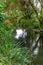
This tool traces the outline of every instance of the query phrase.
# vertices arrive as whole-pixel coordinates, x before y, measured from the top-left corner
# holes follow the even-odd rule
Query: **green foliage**
[[[31,63],[33,60],[32,60],[32,56],[31,56],[32,54],[31,54],[29,49],[27,49],[27,47],[23,47],[21,48],[21,47],[19,47],[19,45],[17,44],[17,41],[14,39],[15,31],[18,28],[26,29],[27,32],[29,32],[30,37],[28,39],[30,41],[32,39],[34,40],[35,39],[36,35],[33,33],[32,29],[40,29],[41,28],[43,29],[43,27],[42,26],[40,27],[40,21],[39,20],[40,18],[43,18],[43,14],[41,16],[39,16],[39,19],[37,17],[33,9],[30,7],[30,9],[28,10],[28,13],[27,10],[26,11],[22,11],[20,10],[19,6],[18,6],[19,0],[14,0],[12,1],[12,0],[8,0],[6,1],[6,4],[0,3],[0,65],[31,65]],[[11,8],[9,8],[9,5],[13,3],[17,7],[14,7],[14,9]],[[27,20],[25,16],[29,15],[31,18],[28,17]],[[6,13],[7,12],[8,15],[7,15],[7,17],[6,17],[6,15],[4,15],[3,13]],[[9,14],[12,11],[12,13],[11,14]],[[9,10],[5,9],[8,8]],[[5,8],[5,7],[7,7]],[[9,11],[11,11],[9,12]],[[25,14],[25,13],[27,13]],[[9,17],[7,18],[7,17]],[[6,20],[7,20],[7,21]],[[43,33],[42,33],[43,34]],[[29,39],[30,38],[30,39]]]
[[[31,20],[27,19],[29,20],[23,19],[22,19],[20,23],[21,27],[25,28],[27,30],[38,29],[40,29],[40,24],[38,20],[37,21],[37,17],[36,19],[29,19]]]
[[[4,14],[0,14],[0,27],[3,23],[4,25],[4,22],[6,18]]]
[[[16,44],[17,42],[14,40],[14,37],[12,33],[12,30],[13,28],[12,28],[8,30],[8,29],[6,29],[5,21],[6,21],[6,16],[4,14],[2,14],[2,10],[0,14],[0,65],[26,65],[31,63],[31,56],[28,50],[26,50],[27,48],[25,49],[25,48],[19,48],[18,45]],[[22,16],[20,17],[21,12],[18,13],[17,11],[16,14],[13,15],[16,15],[17,19],[20,17],[21,20]],[[7,21],[8,23],[9,21]],[[3,7],[1,6],[3,8]],[[15,26],[16,26],[16,25]],[[16,27],[15,28],[16,28]]]
[[[7,6],[3,3],[0,3],[0,13],[6,11],[3,9]]]

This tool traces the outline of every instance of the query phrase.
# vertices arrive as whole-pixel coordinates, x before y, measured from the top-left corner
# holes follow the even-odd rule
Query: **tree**
[[[43,4],[42,4],[42,1],[37,0],[38,1],[38,4],[37,4],[37,2],[36,2],[36,5],[34,5],[34,0],[0,0],[0,60],[1,62],[0,63],[1,65],[6,64],[6,65],[8,64],[8,65],[31,65],[32,64],[32,65],[35,65],[36,64],[36,65],[41,63],[39,63],[39,61],[43,64],[43,58],[42,61],[39,60],[39,56],[41,58],[43,57],[43,54],[42,51],[40,51],[40,48],[41,48],[41,50],[42,50],[42,48],[43,47],[41,42],[41,47],[39,47],[40,45],[37,44],[39,43],[40,39],[43,40],[42,38],[43,38]],[[21,30],[24,33],[25,32],[27,36],[26,39],[22,39],[20,38],[20,40],[16,40],[14,37],[15,37],[15,34],[18,29],[20,31]],[[36,54],[36,56],[34,56],[34,52],[37,52],[37,51],[33,51],[38,49],[39,54]],[[26,46],[25,45],[24,46],[22,45],[22,46],[20,46],[21,42],[22,44],[26,43]],[[39,9],[38,5],[39,6],[39,3],[41,8]],[[33,42],[35,42],[35,46],[34,46]],[[32,43],[34,47],[32,47]],[[37,37],[37,34],[38,34],[38,37]],[[41,36],[40,36],[41,33]],[[36,40],[38,40],[36,41]],[[41,56],[42,55],[42,57]],[[41,4],[40,3],[41,3]],[[26,31],[26,32],[25,31]],[[24,35],[25,35],[25,34]],[[19,42],[18,42],[19,41]],[[42,41],[41,41],[42,42]],[[42,53],[42,54],[41,53]],[[38,58],[37,57],[38,57]],[[37,60],[37,61],[36,60]]]

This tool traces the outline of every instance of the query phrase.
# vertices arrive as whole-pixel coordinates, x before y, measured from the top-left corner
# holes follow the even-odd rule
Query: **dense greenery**
[[[15,34],[15,30],[21,28],[22,29],[26,29],[26,32],[27,30],[30,36],[30,40],[28,37],[29,42],[32,37],[33,40],[36,36],[37,35],[33,34],[33,29],[38,29],[39,30],[43,29],[43,23],[42,25],[43,21],[42,23],[43,19],[43,10],[40,15],[37,16],[36,11],[35,13],[34,7],[33,9],[30,5],[29,7],[30,8],[25,10],[25,8],[22,8],[20,4],[20,1],[19,0],[15,1],[17,0],[8,0],[5,2],[1,0],[0,3],[0,65],[33,65],[34,58],[32,54],[28,48],[26,47],[21,47],[23,48],[19,47],[20,46],[16,43],[18,42],[14,39]]]

